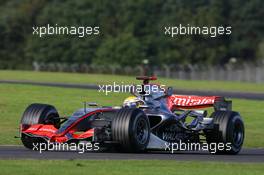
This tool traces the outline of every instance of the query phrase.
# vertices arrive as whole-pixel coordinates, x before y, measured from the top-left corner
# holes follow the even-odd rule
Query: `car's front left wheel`
[[[145,151],[149,142],[150,134],[150,126],[148,118],[142,110],[135,108],[123,108],[119,110],[117,114],[113,119],[111,126],[112,130],[112,136],[113,140],[119,143],[121,147],[120,151],[121,150],[127,152],[141,152]]]

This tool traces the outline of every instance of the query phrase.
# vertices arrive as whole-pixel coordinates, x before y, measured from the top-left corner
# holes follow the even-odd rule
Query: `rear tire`
[[[120,145],[122,151],[127,152],[141,152],[145,151],[147,146],[149,142],[150,134],[150,126],[148,118],[142,110],[135,108],[123,108],[118,111],[117,115],[113,118],[112,124],[112,135],[113,141],[117,141]]]
[[[244,139],[244,126],[243,122],[239,113],[232,111],[215,111],[212,115],[211,117],[214,118],[214,129],[212,130],[205,131],[207,143],[209,144],[216,143],[216,149],[212,150],[209,151],[212,153],[221,154],[238,154],[240,151],[242,147]],[[218,149],[218,147],[219,143],[225,145],[223,150]]]
[[[29,127],[30,125],[37,124],[51,124],[55,126],[53,127],[59,128],[60,126],[60,122],[59,115],[55,107],[50,105],[44,104],[32,104],[28,106],[22,116],[20,124],[21,124],[21,127]],[[38,142],[44,139],[38,138],[33,138],[28,136],[24,134],[21,135],[21,140],[23,144],[26,148],[33,149],[33,143]]]

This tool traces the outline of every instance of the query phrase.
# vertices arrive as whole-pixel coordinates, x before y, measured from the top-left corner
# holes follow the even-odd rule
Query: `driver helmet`
[[[129,108],[133,107],[137,108],[140,107],[140,106],[145,104],[145,102],[141,99],[137,97],[133,96],[129,96],[131,97],[127,97],[124,101],[123,103],[123,107],[131,107]]]

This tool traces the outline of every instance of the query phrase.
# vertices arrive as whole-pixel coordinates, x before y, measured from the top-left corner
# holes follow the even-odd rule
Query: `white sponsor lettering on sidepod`
[[[199,105],[210,104],[214,103],[214,98],[207,98],[209,97],[203,98],[188,96],[188,98],[185,98],[183,97],[178,96],[173,99],[173,103],[180,106],[186,106]]]

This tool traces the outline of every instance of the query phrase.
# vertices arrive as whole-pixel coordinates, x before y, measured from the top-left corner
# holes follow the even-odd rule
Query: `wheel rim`
[[[146,120],[142,118],[141,118],[137,121],[136,126],[136,138],[138,142],[138,143],[143,144],[145,144],[148,138],[148,126]]]
[[[243,128],[242,124],[238,121],[236,122],[235,123],[233,133],[233,138],[234,146],[235,144],[238,148],[243,142],[243,136],[244,138]]]

